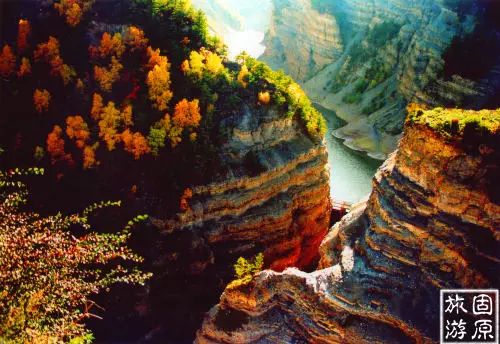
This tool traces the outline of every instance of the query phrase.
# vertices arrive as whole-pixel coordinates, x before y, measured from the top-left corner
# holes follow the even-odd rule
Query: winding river
[[[269,17],[272,11],[272,4],[270,0],[255,0],[251,1],[231,0],[193,0],[193,4],[207,13],[211,29],[224,38],[229,50],[229,57],[234,58],[240,51],[245,50],[252,56],[258,58],[266,49],[263,42],[265,33],[268,29]],[[328,123],[327,143],[329,155],[331,197],[336,201],[352,203],[358,202],[370,193],[372,177],[382,162],[369,157],[363,153],[352,150],[343,144],[341,140],[332,136],[331,132],[344,124],[343,120],[337,117],[335,113],[315,104],[317,109],[323,113]]]
[[[372,188],[371,184],[372,178],[382,161],[377,160],[369,157],[363,153],[355,151],[342,144],[342,140],[336,138],[332,135],[332,131],[340,127],[344,124],[343,120],[336,116],[335,112],[326,109],[315,103],[315,106],[324,116],[328,123],[327,144],[329,157],[330,175],[330,189],[331,197],[336,201],[354,203],[359,201],[369,194]]]

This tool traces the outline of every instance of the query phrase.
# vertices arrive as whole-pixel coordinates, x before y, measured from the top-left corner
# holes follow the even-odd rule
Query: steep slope
[[[336,18],[328,14],[324,14],[314,9],[310,0],[273,0],[274,9],[269,28],[264,42],[266,49],[264,53],[260,58],[274,68],[281,68],[301,82],[309,79],[326,66],[338,58],[344,48],[340,36],[340,30]]]
[[[131,239],[131,246],[146,258],[143,269],[155,273],[146,287],[134,289],[124,287],[95,299],[106,310],[103,321],[89,320],[89,325],[99,342],[133,342],[152,340],[177,343],[192,340],[203,316],[232,277],[234,264],[238,258],[264,253],[266,265],[278,270],[291,266],[310,267],[318,261],[318,247],[330,224],[329,174],[324,136],[326,124],[299,86],[290,78],[249,57],[238,63],[229,61],[219,41],[208,34],[205,16],[190,6],[188,1],[62,0],[58,2],[0,2],[2,45],[0,56],[0,139],[2,168],[33,166],[43,167],[47,173],[43,182],[34,182],[32,207],[48,212],[71,211],[102,200],[121,200],[122,208],[98,221],[96,228],[107,233],[140,213],[149,215],[147,223],[141,224]]]
[[[257,275],[250,284],[226,289],[219,304],[210,311],[197,338],[198,343],[298,342],[331,343],[432,343],[438,341],[439,288],[479,288],[498,287],[500,210],[498,189],[493,182],[498,176],[500,111],[462,112],[438,110],[425,112],[418,110],[407,123],[399,148],[385,163],[374,178],[372,194],[367,202],[359,204],[331,229],[320,248],[320,270],[308,274],[291,267],[280,273],[266,270]]]
[[[404,0],[372,1],[343,0],[337,1],[276,0],[270,28],[266,37],[266,51],[261,58],[275,68],[282,68],[305,84],[305,90],[314,101],[334,111],[349,124],[333,133],[338,137],[347,139],[350,146],[367,152],[374,157],[383,158],[395,148],[406,114],[405,107],[408,102],[418,102],[433,106],[465,106],[476,105],[479,99],[494,99],[493,93],[498,92],[497,75],[488,75],[488,71],[494,70],[497,62],[480,57],[470,60],[470,65],[480,65],[487,71],[473,77],[466,71],[469,67],[463,65],[449,73],[444,73],[449,62],[445,54],[452,44],[461,47],[455,51],[471,52],[482,47],[481,41],[486,40],[491,43],[486,49],[494,56],[499,54],[498,25],[484,13],[499,11],[496,4],[477,1],[448,1],[430,0],[417,2]],[[465,45],[456,44],[477,31],[482,32]]]

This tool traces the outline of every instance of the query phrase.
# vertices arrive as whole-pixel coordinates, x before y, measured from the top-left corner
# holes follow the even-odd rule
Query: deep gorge
[[[438,301],[440,288],[499,288],[499,189],[500,115],[498,110],[500,33],[496,2],[445,0],[408,1],[310,0],[192,0],[206,12],[197,11],[188,0],[38,0],[0,3],[0,342],[10,343],[240,343],[436,343],[438,336]],[[331,201],[354,204],[339,210]],[[237,54],[248,45],[250,54]]]

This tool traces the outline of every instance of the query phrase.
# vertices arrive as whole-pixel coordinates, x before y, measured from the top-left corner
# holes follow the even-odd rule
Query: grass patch
[[[408,107],[408,113],[407,122],[417,124],[424,125],[434,130],[445,137],[465,137],[473,135],[480,137],[499,134],[500,129],[500,109],[494,110],[478,110],[480,111],[457,109],[447,109],[439,107],[434,109],[428,110],[411,103]]]

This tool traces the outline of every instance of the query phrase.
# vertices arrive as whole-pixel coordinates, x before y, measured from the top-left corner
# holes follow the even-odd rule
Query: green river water
[[[328,124],[328,132],[326,136],[329,156],[330,176],[330,189],[331,197],[336,201],[354,203],[359,201],[369,194],[372,188],[371,183],[374,175],[377,169],[383,162],[372,158],[361,152],[354,151],[343,144],[341,139],[336,138],[332,135],[332,131],[344,125],[344,121],[336,116],[335,112],[326,109],[315,103],[315,106],[324,116]]]

